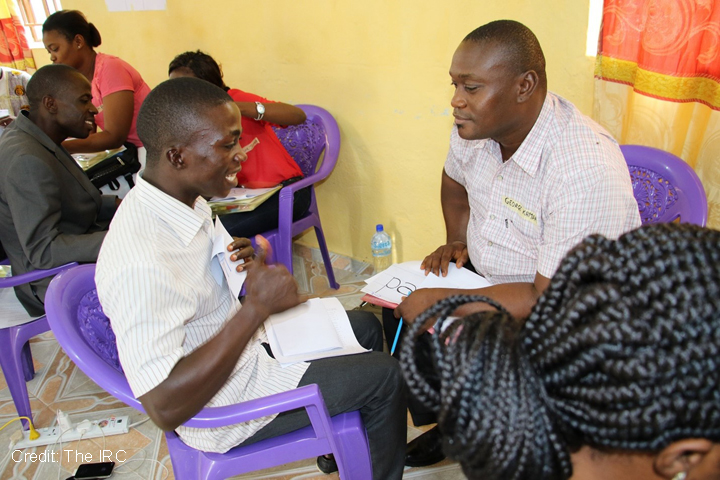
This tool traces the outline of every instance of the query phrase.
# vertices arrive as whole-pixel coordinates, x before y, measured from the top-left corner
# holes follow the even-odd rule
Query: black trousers
[[[407,421],[406,414],[406,398],[404,384],[398,361],[383,352],[382,329],[376,317],[371,312],[347,311],[351,325],[361,346],[374,350],[367,353],[330,358],[312,361],[298,386],[317,384],[320,388],[326,405],[331,416],[356,410],[360,411],[367,432],[375,480],[401,480],[404,466]],[[310,424],[305,409],[282,413],[242,444],[245,445],[293,431]]]

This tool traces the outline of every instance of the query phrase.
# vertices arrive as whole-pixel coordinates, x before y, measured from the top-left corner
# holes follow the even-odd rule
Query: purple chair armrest
[[[220,407],[212,407],[204,408],[190,420],[182,425],[197,428],[215,428],[240,423],[275,414],[300,408],[315,407],[320,411],[324,411],[324,405],[319,388],[316,384],[312,384],[292,390],[249,401],[239,404]],[[328,423],[331,418],[326,415]]]
[[[306,187],[315,184],[328,176],[330,172],[321,176],[319,172],[303,179],[286,186],[281,189],[279,194],[281,198],[288,196],[292,196],[296,192]]]
[[[76,261],[68,264],[50,269],[42,270],[38,270],[15,276],[0,278],[0,288],[8,288],[24,284],[55,275],[71,267],[79,265]]]

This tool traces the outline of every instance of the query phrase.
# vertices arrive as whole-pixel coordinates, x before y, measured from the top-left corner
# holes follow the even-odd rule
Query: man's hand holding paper
[[[265,264],[266,258],[271,252],[270,243],[263,237],[258,235],[256,239],[258,250],[257,257],[247,270],[246,300],[243,305],[244,308],[252,308],[263,311],[264,317],[287,310],[300,304],[300,298],[298,294],[297,283],[284,265],[278,264],[270,267]]]
[[[253,257],[255,252],[250,240],[246,238],[232,237],[233,240],[227,247],[228,252],[230,252],[230,261],[238,263],[235,269],[237,272],[241,272],[249,267],[249,266],[253,261]]]
[[[451,262],[455,262],[457,268],[460,268],[468,262],[469,258],[467,246],[463,241],[455,241],[439,247],[422,261],[420,268],[424,270],[426,276],[430,273],[440,276],[446,277],[450,269]]]

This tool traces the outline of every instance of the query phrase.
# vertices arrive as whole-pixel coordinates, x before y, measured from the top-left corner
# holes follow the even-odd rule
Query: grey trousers
[[[371,312],[347,311],[351,325],[361,346],[374,350],[367,353],[322,359],[311,362],[299,385],[318,384],[331,416],[356,410],[360,411],[367,432],[375,480],[401,480],[404,464],[407,420],[405,387],[398,361],[383,352],[383,337],[381,324]],[[279,414],[275,419],[242,444],[246,445],[290,432],[309,425],[309,419],[303,409]]]

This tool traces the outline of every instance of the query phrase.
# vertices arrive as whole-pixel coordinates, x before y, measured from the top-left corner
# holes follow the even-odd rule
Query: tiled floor
[[[65,479],[72,474],[83,457],[98,461],[102,451],[108,451],[126,462],[117,465],[112,478],[165,480],[174,478],[164,438],[160,430],[149,421],[132,427],[129,434],[59,444],[49,447],[39,447],[7,453],[0,463],[0,479]],[[116,400],[97,386],[69,361],[54,339],[51,332],[32,339],[32,349],[37,375],[28,385],[37,428],[48,426],[54,421],[57,408],[68,414],[72,421],[95,420],[110,416],[128,415],[132,425],[147,418]],[[332,258],[336,278],[341,285],[338,292],[329,288],[318,250],[295,246],[294,271],[301,293],[311,296],[337,296],[348,310],[359,306],[364,279],[372,273],[372,265],[336,255]],[[273,469],[235,477],[240,479],[315,480],[338,480],[338,475],[324,475],[317,470],[314,460],[305,460]],[[447,460],[434,466],[425,468],[406,469],[404,479],[458,480],[465,479],[458,465]],[[0,375],[0,424],[12,419],[16,413],[3,377]],[[9,445],[12,434],[20,429],[16,422],[0,432],[0,446]],[[408,419],[408,438],[413,438],[426,428],[415,428]],[[34,460],[22,455],[45,452],[45,457]]]

